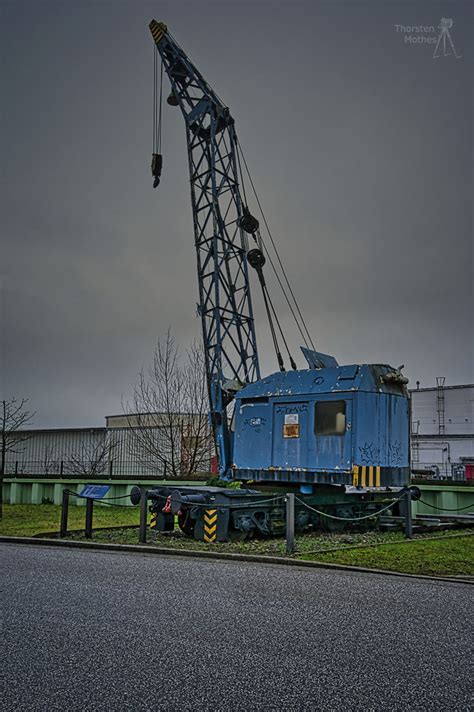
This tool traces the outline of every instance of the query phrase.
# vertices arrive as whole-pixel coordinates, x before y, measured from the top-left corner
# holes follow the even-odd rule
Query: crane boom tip
[[[167,25],[163,22],[158,22],[153,19],[149,24],[149,28],[153,37],[154,41],[158,44],[162,40],[164,36],[167,31]]]

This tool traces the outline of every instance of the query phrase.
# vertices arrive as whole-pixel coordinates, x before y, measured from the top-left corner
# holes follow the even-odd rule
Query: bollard
[[[145,488],[141,488],[140,501],[140,514],[139,537],[139,543],[146,543],[147,533],[147,491]]]
[[[412,539],[413,537],[412,521],[411,502],[411,491],[408,487],[405,496],[403,503],[405,510],[404,514],[405,520],[405,535],[407,539]]]
[[[60,529],[60,537],[63,537],[67,536],[68,520],[69,495],[69,490],[65,489],[64,488],[62,498],[61,518]]]
[[[85,537],[91,540],[92,536],[93,514],[93,509],[94,499],[89,497],[86,500],[85,528]]]
[[[292,493],[286,493],[286,528],[285,532],[286,540],[286,553],[289,555],[293,554],[295,550],[295,538],[294,534],[295,520],[295,495]]]

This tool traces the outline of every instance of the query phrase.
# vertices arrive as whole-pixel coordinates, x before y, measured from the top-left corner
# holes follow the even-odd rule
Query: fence
[[[88,463],[84,461],[78,469],[77,461],[67,460],[62,460],[52,463],[46,463],[40,460],[16,460],[7,462],[5,474],[7,476],[50,477],[84,478],[101,479],[105,477],[139,477],[143,476],[164,477],[170,474],[170,470],[167,466],[163,466],[151,460],[147,461],[130,460],[126,461],[120,460],[110,460],[96,473],[88,471]]]

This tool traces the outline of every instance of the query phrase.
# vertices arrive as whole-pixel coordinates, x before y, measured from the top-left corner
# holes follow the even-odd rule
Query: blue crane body
[[[403,385],[389,379],[393,371],[387,366],[363,365],[348,365],[337,367],[277,373],[245,387],[236,396],[236,410],[232,471],[234,479],[299,484],[305,493],[312,493],[316,484],[383,487],[405,486],[409,478],[409,455],[407,439],[409,416],[408,402]]]
[[[170,34],[165,24],[152,20],[150,30],[172,89],[167,103],[180,108],[185,122],[198,276],[199,300],[198,310],[201,317],[210,411],[221,479],[252,483],[252,489],[235,490],[210,488],[161,488],[149,492],[159,529],[171,530],[177,512],[182,530],[207,541],[281,532],[281,502],[271,501],[255,511],[262,492],[296,491],[308,501],[345,517],[364,511],[376,512],[396,490],[408,484],[410,473],[409,434],[409,402],[405,377],[390,365],[338,365],[334,358],[303,347],[309,369],[286,371],[281,370],[261,379],[249,278],[249,264],[257,270],[266,299],[262,268],[265,258],[260,250],[258,221],[251,215],[241,193],[239,177],[239,145],[231,113]],[[156,188],[161,176],[162,158],[154,153],[152,167]],[[300,511],[296,518],[299,527],[318,523],[313,515]],[[205,521],[211,521],[215,507],[220,516],[211,537]]]

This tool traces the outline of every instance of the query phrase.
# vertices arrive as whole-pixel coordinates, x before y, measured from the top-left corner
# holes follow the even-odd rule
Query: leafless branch
[[[211,434],[208,421],[207,387],[205,377],[204,354],[196,342],[182,357],[169,329],[165,339],[158,341],[150,367],[141,371],[131,399],[124,407],[131,434],[130,450],[137,459],[149,467],[151,460],[158,473],[174,477],[186,476],[208,468],[211,448]]]
[[[26,407],[28,400],[23,398],[18,400],[14,397],[8,400],[5,399],[0,402],[0,518],[3,514],[2,501],[3,480],[5,472],[6,456],[8,452],[18,452],[19,445],[31,437],[28,432],[22,432],[22,429],[31,421],[35,414]]]
[[[87,440],[83,440],[70,456],[69,461],[65,464],[65,469],[69,474],[82,476],[86,478],[96,478],[106,473],[108,465],[113,458],[113,454],[119,444],[117,440],[109,438],[105,432],[99,441],[93,442]]]

